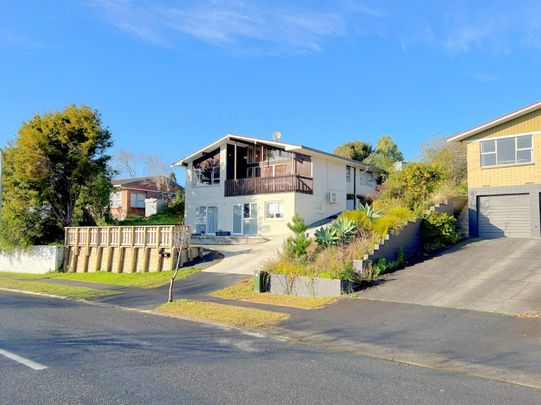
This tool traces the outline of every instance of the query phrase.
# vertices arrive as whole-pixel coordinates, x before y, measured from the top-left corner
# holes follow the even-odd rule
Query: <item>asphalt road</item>
[[[453,404],[540,404],[541,393],[533,389],[477,378],[337,352],[328,351],[187,321],[84,304],[71,301],[0,292],[0,403],[4,404],[141,403],[232,403],[237,404],[286,403]],[[37,364],[48,368],[34,370]]]

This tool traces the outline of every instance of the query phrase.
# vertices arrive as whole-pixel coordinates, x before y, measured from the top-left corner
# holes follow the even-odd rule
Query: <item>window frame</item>
[[[480,167],[484,168],[505,167],[510,166],[527,165],[534,164],[534,152],[533,143],[534,141],[533,134],[524,134],[520,135],[515,135],[482,140],[479,141],[480,146],[479,147]],[[513,139],[514,143],[514,152],[515,158],[513,163],[498,163],[498,141],[504,139]],[[518,155],[520,151],[530,151],[530,160],[519,162]],[[525,147],[519,148],[518,143],[519,138],[530,138],[530,147],[524,148]],[[487,156],[490,155],[494,155],[496,163],[488,165],[483,163],[483,156]],[[493,141],[494,145],[494,151],[487,152],[483,152],[483,144],[486,144]]]
[[[285,218],[285,202],[282,200],[272,200],[268,201],[265,201],[265,220],[273,220],[275,221],[280,220],[284,220]],[[270,212],[270,208],[271,204],[274,208],[273,210],[274,212],[271,217],[269,213]],[[281,210],[278,212],[277,208],[281,205]],[[282,215],[278,217],[276,216],[278,213]]]
[[[131,192],[130,195],[130,208],[136,208],[143,209],[147,207],[145,205],[146,193],[142,192]],[[142,203],[142,205],[134,205],[134,196],[136,204],[137,202],[140,198],[138,197],[143,196]]]
[[[346,181],[347,183],[351,183],[351,172],[352,167],[350,166],[346,166]]]

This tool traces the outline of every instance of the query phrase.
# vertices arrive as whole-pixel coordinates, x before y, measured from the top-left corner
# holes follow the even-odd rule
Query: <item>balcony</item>
[[[288,192],[296,192],[306,194],[313,194],[313,178],[296,175],[285,175],[287,176],[265,177],[256,177],[237,179],[225,180],[225,197],[252,195]]]

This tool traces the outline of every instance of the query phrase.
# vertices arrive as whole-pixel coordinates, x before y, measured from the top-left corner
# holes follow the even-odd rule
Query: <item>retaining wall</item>
[[[42,274],[61,269],[63,264],[65,248],[60,246],[37,245],[39,246],[34,246],[27,250],[23,250],[12,252],[4,252],[0,253],[0,271],[7,272]]]
[[[397,232],[392,231],[384,237],[381,243],[375,246],[373,251],[364,257],[364,262],[374,262],[380,259],[384,258],[388,261],[392,261],[396,260],[401,250],[407,258],[423,250],[423,242],[421,234],[421,220],[420,218],[415,221],[407,223],[404,228]],[[444,203],[434,205],[430,210],[458,217],[467,202],[467,198],[453,198]]]

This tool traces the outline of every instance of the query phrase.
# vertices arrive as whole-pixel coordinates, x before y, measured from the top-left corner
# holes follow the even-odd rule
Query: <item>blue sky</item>
[[[338,144],[352,140],[375,142],[383,134],[391,134],[409,160],[417,157],[420,143],[437,134],[450,135],[540,99],[541,60],[541,4],[537,1],[367,1],[347,0],[321,1],[169,0],[1,0],[0,5],[0,144],[14,137],[22,121],[28,120],[36,113],[52,111],[73,103],[89,105],[98,109],[115,138],[115,149],[159,154],[169,163],[229,132],[270,138],[273,131],[282,131],[284,142],[299,143],[330,151]]]

